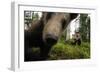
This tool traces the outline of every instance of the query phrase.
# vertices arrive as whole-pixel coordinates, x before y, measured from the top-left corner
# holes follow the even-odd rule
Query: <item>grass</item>
[[[79,46],[80,45],[73,45],[70,43],[71,41],[66,42],[62,40],[59,40],[57,44],[52,47],[51,50],[49,54],[48,60],[56,60],[69,59],[86,59],[90,58],[90,43],[88,42],[81,42],[83,43]],[[38,54],[40,53],[40,49],[39,48],[35,48],[34,50],[33,48],[33,53]]]
[[[65,43],[64,41],[60,41],[55,45],[53,46],[50,53],[50,57],[47,59],[51,60],[55,60],[66,59],[86,59],[90,58],[90,43],[88,42],[81,42],[83,43],[79,46],[80,45],[73,45],[69,43]]]

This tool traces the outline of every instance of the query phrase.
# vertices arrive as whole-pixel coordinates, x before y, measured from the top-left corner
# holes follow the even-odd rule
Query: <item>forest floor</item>
[[[52,48],[50,53],[50,57],[48,59],[52,60],[56,60],[67,59],[86,59],[90,58],[90,43],[88,42],[82,42],[81,45],[74,45],[70,43],[66,43],[62,41],[60,42],[59,42],[54,46]]]
[[[48,59],[46,60],[60,60],[73,59],[89,59],[90,57],[90,43],[88,42],[82,42],[81,45],[74,45],[69,42],[71,41],[67,42],[63,41],[58,41],[58,43],[52,47],[50,52],[49,55]],[[33,53],[39,54],[39,49],[35,49],[34,48]]]

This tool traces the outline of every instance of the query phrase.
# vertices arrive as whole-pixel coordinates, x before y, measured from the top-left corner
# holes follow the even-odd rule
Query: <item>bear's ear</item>
[[[75,19],[78,15],[77,13],[71,13],[71,20]]]

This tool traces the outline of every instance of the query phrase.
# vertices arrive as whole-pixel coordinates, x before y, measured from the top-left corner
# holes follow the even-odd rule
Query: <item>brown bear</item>
[[[76,18],[78,14],[76,13],[68,13],[52,12],[42,12],[42,16],[40,20],[33,21],[31,27],[30,26],[28,30],[24,30],[25,34],[24,32],[24,43],[25,41],[24,45],[25,49],[24,50],[24,61],[32,61],[37,60],[35,61],[40,60],[46,60],[48,57],[48,55],[52,46],[56,44],[62,33],[65,28],[66,30],[67,25],[74,19]],[[35,53],[32,52],[32,47],[39,47],[40,49],[40,55],[37,56],[33,54]]]

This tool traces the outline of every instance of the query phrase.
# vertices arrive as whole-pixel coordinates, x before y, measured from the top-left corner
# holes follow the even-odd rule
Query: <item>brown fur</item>
[[[25,61],[38,60],[43,60],[47,59],[49,53],[52,46],[56,44],[58,40],[61,35],[61,34],[63,31],[67,26],[70,22],[72,20],[77,17],[77,14],[65,13],[59,13],[47,12],[43,12],[43,14],[40,20],[32,22],[32,26],[26,31],[25,29],[25,57],[24,55]],[[32,47],[39,47],[40,49],[40,54],[39,56],[35,56],[32,52],[32,48],[31,50]]]

